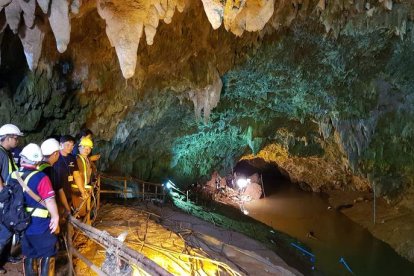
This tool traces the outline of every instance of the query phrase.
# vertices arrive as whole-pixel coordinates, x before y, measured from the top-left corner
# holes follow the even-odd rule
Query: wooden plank
[[[103,193],[116,194],[124,194],[124,193],[123,191],[109,190],[102,190],[99,192]]]

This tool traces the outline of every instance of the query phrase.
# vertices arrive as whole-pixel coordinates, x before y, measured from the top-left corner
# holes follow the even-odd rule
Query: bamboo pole
[[[80,259],[91,269],[99,275],[97,276],[108,276],[107,274],[103,272],[100,268],[95,265],[89,260],[85,257],[78,251],[73,247],[72,246],[71,250],[74,255]]]
[[[67,229],[66,227],[66,232],[64,236],[64,240],[66,244],[68,255],[69,270],[68,272],[69,276],[70,276],[74,275],[73,266],[72,250],[71,249],[73,248],[72,243],[72,238],[73,228],[71,224],[67,223],[66,222]]]
[[[264,188],[264,186],[262,174],[260,175],[261,177],[261,183],[263,194],[263,198],[267,197],[266,196]]]
[[[143,187],[142,191],[143,195],[143,200],[145,200],[145,183],[143,183]]]
[[[158,265],[150,259],[126,246],[122,242],[115,238],[111,236],[105,231],[101,231],[89,225],[83,223],[71,216],[70,219],[70,223],[75,227],[80,230],[88,237],[98,243],[103,245],[106,248],[114,248],[120,257],[132,264],[136,265],[151,275],[158,275],[162,276],[167,275],[171,275],[170,273]]]
[[[124,199],[128,198],[127,197],[127,181],[125,178],[124,183]]]
[[[101,177],[102,176],[98,175],[97,184],[98,185],[97,192],[97,207],[96,205],[97,211],[99,211],[100,206],[100,202],[101,186]]]

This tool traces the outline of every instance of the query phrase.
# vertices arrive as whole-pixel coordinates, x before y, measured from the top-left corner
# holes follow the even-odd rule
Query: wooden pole
[[[95,265],[74,248],[72,246],[71,250],[74,255],[80,259],[90,268],[100,276],[109,276],[101,270]]]
[[[100,201],[101,185],[101,177],[102,176],[98,175],[97,184],[98,188],[97,189],[97,207],[96,205],[97,211],[98,211],[100,207]]]
[[[162,276],[167,275],[171,275],[170,273],[145,256],[123,244],[122,242],[108,234],[107,232],[99,230],[89,225],[83,223],[72,216],[70,218],[70,223],[75,227],[80,230],[88,237],[98,243],[102,245],[106,248],[111,248],[115,250],[122,259],[127,260],[129,264],[133,264],[145,271],[151,275],[158,275]]]
[[[373,181],[373,182],[373,223],[376,224],[376,191],[375,186],[376,188],[375,181]]]
[[[66,244],[68,255],[69,270],[68,272],[69,276],[70,276],[74,275],[73,266],[72,249],[71,251],[72,247],[73,249],[72,242],[73,226],[68,222],[66,222],[67,230],[64,237]]]
[[[142,187],[143,187],[142,191],[143,189],[143,200],[145,200],[145,184],[144,182]]]
[[[264,187],[262,173],[261,175],[261,183],[263,194],[263,198],[265,198],[266,197]]]
[[[123,192],[124,195],[124,199],[128,198],[127,197],[127,181],[125,178],[124,183],[124,194]]]

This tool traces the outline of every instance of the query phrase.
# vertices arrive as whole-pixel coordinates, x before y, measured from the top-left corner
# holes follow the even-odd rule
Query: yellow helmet
[[[93,141],[89,138],[85,137],[81,139],[79,145],[80,146],[93,148]]]

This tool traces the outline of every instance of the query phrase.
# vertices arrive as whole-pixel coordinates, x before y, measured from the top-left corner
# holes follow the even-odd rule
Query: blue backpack
[[[25,205],[24,192],[21,185],[19,184],[18,180],[13,177],[14,172],[10,174],[3,189],[0,193],[1,221],[10,231],[16,233],[20,233],[27,229],[31,221],[32,212],[26,212]],[[21,177],[26,180],[25,178],[29,178],[33,175],[31,171],[30,173],[26,173]]]

